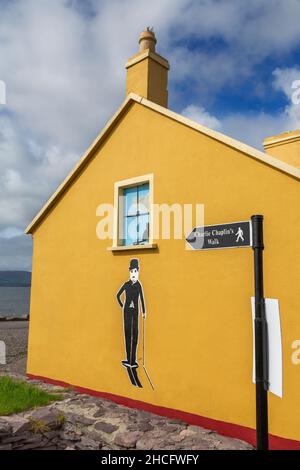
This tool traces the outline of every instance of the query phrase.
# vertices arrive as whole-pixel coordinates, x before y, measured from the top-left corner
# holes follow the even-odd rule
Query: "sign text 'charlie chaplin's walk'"
[[[186,240],[194,250],[201,250],[227,248],[246,247],[250,247],[252,242],[251,237],[251,225],[250,221],[243,221],[245,222],[228,223],[216,225],[197,227],[195,227]]]

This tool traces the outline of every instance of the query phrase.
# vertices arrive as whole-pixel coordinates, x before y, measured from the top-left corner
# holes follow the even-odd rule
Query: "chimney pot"
[[[142,32],[139,37],[140,51],[128,60],[126,64],[127,73],[126,82],[126,94],[134,93],[148,100],[158,104],[163,107],[167,107],[168,101],[168,72],[170,67],[167,60],[155,52],[156,38],[153,29],[148,27],[147,30]]]
[[[155,52],[155,46],[157,42],[154,31],[148,27],[147,30],[142,32],[139,39],[140,51],[141,52],[148,49],[153,52]]]

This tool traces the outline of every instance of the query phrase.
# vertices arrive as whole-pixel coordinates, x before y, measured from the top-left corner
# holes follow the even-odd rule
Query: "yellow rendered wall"
[[[250,298],[253,293],[253,255],[251,249],[232,249],[198,252],[186,251],[184,240],[158,240],[158,251],[145,250],[113,253],[106,250],[112,241],[96,238],[96,207],[103,202],[113,203],[115,181],[154,173],[154,203],[205,203],[205,224],[244,220],[257,213],[265,215],[265,296],[280,299],[283,342],[284,399],[269,395],[270,433],[280,436],[300,440],[300,417],[299,396],[300,368],[291,363],[292,341],[300,339],[299,256],[300,239],[299,200],[299,181],[214,140],[138,104],[134,104],[75,183],[65,194],[60,202],[34,233],[34,249],[29,344],[28,373],[43,376],[99,391],[111,393],[228,422],[255,428],[255,388],[252,382],[252,334]],[[124,356],[122,314],[115,297],[117,290],[128,277],[129,259],[138,256],[141,265],[140,278],[143,285],[147,309],[147,367],[155,386],[152,392],[141,369],[139,373],[144,387],[140,390],[132,387],[120,363]],[[140,344],[138,358],[142,358]]]
[[[273,146],[267,147],[266,152],[271,155],[295,167],[300,168],[300,140],[296,140],[292,142],[288,142],[284,144],[278,144]]]

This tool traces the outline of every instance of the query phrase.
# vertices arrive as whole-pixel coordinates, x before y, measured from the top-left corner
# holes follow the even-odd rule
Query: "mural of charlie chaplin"
[[[124,283],[117,293],[117,299],[119,304],[123,310],[125,343],[126,353],[127,359],[122,361],[122,365],[126,367],[131,383],[136,386],[142,387],[137,375],[137,369],[139,365],[136,358],[139,332],[139,305],[141,304],[143,319],[146,315],[146,312],[142,286],[139,280],[139,259],[131,259],[129,269],[130,279]],[[125,294],[125,300],[123,303],[121,298],[124,292]]]

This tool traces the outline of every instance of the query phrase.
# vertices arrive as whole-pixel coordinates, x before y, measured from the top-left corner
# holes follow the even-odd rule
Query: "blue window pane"
[[[136,215],[137,213],[137,187],[132,187],[124,189],[124,215]]]
[[[141,243],[145,243],[149,241],[149,183],[144,183],[146,184],[135,186],[136,187],[125,188],[123,192],[124,198],[124,211],[123,218],[124,236],[123,244],[127,246]]]
[[[137,227],[138,219],[135,215],[131,217],[124,217],[124,245],[129,246],[127,245],[132,245],[137,243]]]
[[[144,214],[149,212],[149,183],[141,185],[138,188],[138,206],[139,212],[140,214]]]
[[[149,241],[149,216],[148,214],[146,215],[140,215],[138,218],[138,241],[139,243],[143,242],[145,243]]]

